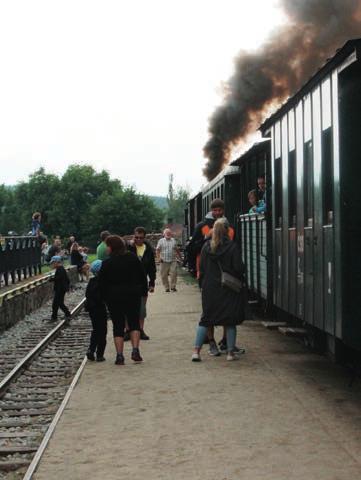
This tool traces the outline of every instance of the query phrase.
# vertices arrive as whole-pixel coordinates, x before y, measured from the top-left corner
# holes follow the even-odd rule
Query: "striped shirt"
[[[168,239],[164,238],[163,238],[161,239],[160,239],[157,245],[157,250],[161,251],[160,252],[160,257],[162,261],[168,263],[168,262],[172,262],[176,260],[176,255],[175,257],[177,246],[176,240],[173,238]]]

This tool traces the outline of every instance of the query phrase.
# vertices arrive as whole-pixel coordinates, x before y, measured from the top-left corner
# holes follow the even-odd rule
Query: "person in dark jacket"
[[[124,362],[123,350],[124,346],[124,334],[126,318],[129,326],[131,342],[133,348],[131,356],[132,360],[136,362],[141,362],[142,358],[139,351],[140,332],[139,317],[139,312],[141,304],[141,297],[146,296],[148,290],[147,279],[142,265],[136,256],[132,253],[128,251],[125,241],[120,237],[115,235],[111,235],[106,240],[107,249],[110,257],[103,261],[99,274],[99,284],[102,296],[107,305],[113,325],[113,333],[115,346],[117,354],[115,363],[122,366]]]
[[[192,361],[200,361],[200,351],[207,335],[207,328],[220,325],[225,327],[227,342],[227,360],[233,360],[237,358],[234,351],[236,336],[236,326],[242,323],[244,319],[244,303],[242,294],[238,293],[227,287],[221,285],[221,273],[224,271],[237,278],[243,281],[244,275],[244,268],[237,245],[229,239],[228,232],[228,221],[224,218],[216,220],[213,228],[212,239],[207,241],[202,249],[200,267],[200,283],[202,291],[202,314],[197,331],[194,351],[192,357]]]
[[[69,291],[70,285],[70,281],[66,271],[63,266],[62,257],[60,256],[53,256],[50,261],[51,267],[55,269],[55,274],[53,278],[54,286],[54,294],[52,308],[52,315],[51,320],[56,322],[59,307],[64,313],[66,320],[70,320],[71,315],[69,310],[64,303],[65,294]]]
[[[196,272],[196,276],[200,282],[200,268],[201,250],[205,243],[211,238],[214,224],[218,218],[225,218],[224,215],[225,206],[223,200],[216,198],[210,203],[211,211],[206,216],[204,220],[196,225],[189,247],[190,254],[195,258]],[[219,356],[220,352],[214,337],[214,326],[209,326],[207,337],[206,339],[209,344],[209,354],[213,356]],[[233,227],[229,225],[227,232],[227,234],[230,240],[234,240],[235,236],[235,231]],[[221,349],[227,348],[226,347],[225,333],[219,344]]]
[[[96,361],[101,362],[105,360],[104,353],[106,345],[107,325],[107,310],[99,288],[98,274],[102,265],[102,260],[95,260],[91,265],[91,269],[90,269],[94,276],[90,280],[87,286],[86,293],[86,299],[85,310],[88,311],[92,324],[92,330],[90,338],[90,344],[87,353],[87,358],[91,361],[95,361],[95,352],[96,354]]]
[[[211,210],[206,216],[204,220],[196,225],[193,234],[192,239],[189,246],[189,249],[196,258],[196,262],[197,278],[199,279],[200,256],[202,248],[206,241],[211,237],[212,233],[213,226],[216,220],[224,217],[224,201],[218,198],[212,201],[210,206]],[[235,233],[233,227],[229,227],[228,232],[229,237],[232,241],[235,237]]]
[[[146,234],[146,230],[142,227],[135,227],[133,241],[128,246],[129,251],[137,255],[138,258],[141,262],[148,280],[148,292],[153,293],[155,288],[156,271],[156,267],[154,253],[152,246],[145,240]],[[141,298],[141,304],[139,316],[140,329],[140,340],[150,340],[149,336],[144,331],[144,322],[147,314],[146,310],[146,306],[148,295]],[[125,340],[130,340],[130,335],[129,331],[125,331]]]

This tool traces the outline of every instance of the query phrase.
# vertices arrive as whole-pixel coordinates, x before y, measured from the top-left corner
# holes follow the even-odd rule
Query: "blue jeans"
[[[235,346],[236,340],[236,326],[227,326],[226,328],[227,352],[232,352]],[[203,345],[207,335],[207,327],[203,326],[198,326],[196,334],[195,344],[195,348],[197,348],[201,349]]]

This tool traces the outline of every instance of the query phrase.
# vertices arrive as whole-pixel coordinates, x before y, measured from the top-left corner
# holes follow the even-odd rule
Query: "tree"
[[[42,229],[45,231],[55,231],[60,226],[56,214],[56,197],[61,187],[59,178],[55,175],[46,173],[43,167],[31,174],[27,182],[22,182],[15,187],[14,192],[15,209],[17,213],[18,233],[26,234],[31,230],[31,220],[33,212],[38,211],[42,213]]]
[[[4,185],[0,185],[0,231],[4,236],[8,231],[12,230],[16,231],[19,225],[16,219],[16,214],[14,200],[14,193],[12,188]]]
[[[190,195],[189,189],[179,186],[174,187],[173,183],[174,179],[172,173],[169,178],[168,196],[167,197],[168,207],[167,211],[168,223],[184,223],[184,211],[185,207]]]
[[[157,231],[162,227],[163,212],[154,206],[154,204],[150,198],[144,195],[137,194],[132,188],[119,188],[118,191],[111,195],[107,193],[102,194],[98,202],[91,208],[90,216],[95,220],[95,229],[98,236],[101,230],[107,230],[122,235],[131,233],[136,226],[142,226],[148,231]]]
[[[151,199],[145,195],[138,194],[133,188],[123,187],[119,180],[111,179],[107,171],[96,172],[93,167],[86,165],[71,165],[62,177],[46,173],[43,168],[31,174],[28,181],[23,182],[12,188],[0,185],[0,232],[4,234],[11,230],[16,230],[20,235],[29,232],[31,223],[31,216],[34,211],[42,212],[42,230],[50,237],[58,234],[63,238],[73,234],[79,239],[90,246],[95,246],[101,230],[108,229],[115,233],[124,234],[131,233],[135,226],[143,225],[149,231],[159,230],[162,224],[163,211],[155,206]]]
[[[108,172],[103,170],[99,173],[92,167],[88,165],[70,165],[62,177],[60,188],[57,195],[56,202],[57,209],[56,213],[59,221],[59,234],[63,236],[73,234],[78,237],[82,238],[85,231],[89,231],[89,225],[92,221],[90,214],[91,208],[95,205],[102,194],[107,193],[111,195],[120,187],[120,183],[110,179]]]

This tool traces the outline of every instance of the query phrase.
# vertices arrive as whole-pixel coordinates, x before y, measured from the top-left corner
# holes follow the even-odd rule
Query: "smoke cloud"
[[[203,171],[208,180],[214,178],[229,161],[233,147],[246,142],[248,135],[256,130],[272,105],[278,104],[286,99],[290,94],[295,93],[326,60],[328,56],[333,56],[336,50],[348,40],[361,35],[361,0],[281,0],[281,5],[289,19],[287,25],[277,30],[261,48],[254,53],[241,51],[235,61],[235,72],[226,84],[223,104],[214,111],[209,122],[210,137],[204,148],[204,156],[209,158]]]

